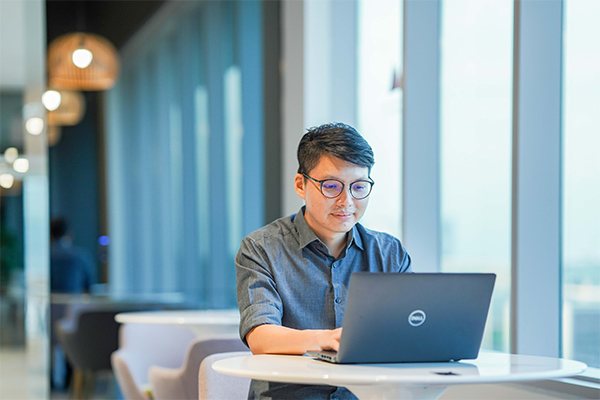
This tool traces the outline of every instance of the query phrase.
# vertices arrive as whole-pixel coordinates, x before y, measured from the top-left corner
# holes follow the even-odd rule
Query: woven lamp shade
[[[53,126],[49,125],[48,127],[47,134],[47,143],[48,147],[52,147],[56,145],[60,140],[62,135],[61,127],[59,126]]]
[[[106,90],[112,87],[116,81],[119,69],[119,63],[117,50],[108,40],[98,35],[86,33],[70,33],[54,39],[48,48],[48,63],[49,85],[56,88],[63,89],[93,91]],[[73,63],[72,56],[74,51],[82,48],[90,51],[93,56],[91,63],[86,68],[79,68]]]
[[[47,122],[49,126],[70,126],[78,124],[82,120],[85,110],[85,98],[81,92],[53,89],[60,93],[61,97],[61,102],[57,109],[47,112]]]

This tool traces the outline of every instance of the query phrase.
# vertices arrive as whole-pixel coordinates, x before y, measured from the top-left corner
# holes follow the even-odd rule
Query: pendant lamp
[[[49,86],[60,89],[92,91],[107,90],[113,86],[118,76],[119,66],[118,54],[116,48],[105,38],[95,34],[76,32],[58,37],[51,42],[48,48],[48,64]]]
[[[47,145],[48,147],[52,147],[56,145],[60,140],[62,135],[61,127],[59,126],[53,126],[49,125],[48,127],[47,136]]]
[[[47,113],[47,122],[49,126],[70,126],[78,124],[82,120],[85,110],[85,99],[82,93],[77,91],[72,91],[57,89],[55,89],[48,92],[58,92],[60,99],[57,107]]]

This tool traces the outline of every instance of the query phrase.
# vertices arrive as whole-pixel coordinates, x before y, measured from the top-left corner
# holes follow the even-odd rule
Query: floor
[[[27,354],[24,347],[3,347],[0,347],[0,399],[5,400],[32,400],[41,399],[45,400],[49,398],[59,400],[68,399],[69,395],[67,390],[52,390],[48,396],[49,386],[49,378],[45,376],[44,371],[38,371],[34,368],[28,372]],[[98,375],[94,391],[91,397],[92,400],[110,400],[123,398],[118,391],[117,385],[112,374],[108,372]]]
[[[14,400],[27,399],[31,399],[32,394],[29,389],[27,371],[26,354],[23,347],[2,347],[0,350],[0,398]]]

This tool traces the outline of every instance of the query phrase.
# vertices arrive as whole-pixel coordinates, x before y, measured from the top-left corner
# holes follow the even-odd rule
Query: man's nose
[[[348,187],[344,187],[341,194],[337,197],[337,201],[338,205],[343,206],[351,205],[353,203],[354,199],[351,194],[350,192],[350,188]]]

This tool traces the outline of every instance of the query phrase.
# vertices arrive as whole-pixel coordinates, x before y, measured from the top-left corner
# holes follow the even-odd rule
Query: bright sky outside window
[[[507,351],[509,347],[510,253],[511,191],[512,79],[513,39],[513,2],[509,0],[482,1],[478,0],[447,0],[442,3],[441,30],[441,69],[440,122],[442,250],[441,265],[443,272],[493,272],[498,274],[483,343],[483,348]]]
[[[600,162],[598,157],[600,153],[600,43],[600,25],[600,2],[593,0],[566,0],[564,10],[563,75],[563,139],[562,258],[562,293],[563,297],[562,330],[562,356],[585,362],[591,367],[600,368]]]
[[[370,198],[369,209],[361,221],[369,228],[386,232],[401,237],[401,191],[402,135],[401,131],[402,99],[401,77],[402,71],[402,37],[403,15],[402,2],[394,0],[383,0],[377,1],[359,0],[358,5],[358,77],[357,128],[373,148],[376,162],[372,172],[372,177],[377,183]]]

